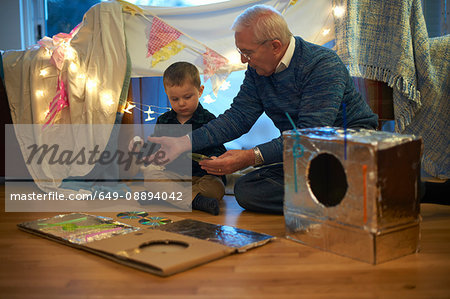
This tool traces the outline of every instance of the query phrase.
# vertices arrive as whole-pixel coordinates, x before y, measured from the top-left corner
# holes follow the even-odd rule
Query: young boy
[[[153,136],[160,137],[158,136],[169,135],[173,137],[179,137],[187,134],[183,127],[184,123],[192,126],[193,131],[215,118],[215,116],[207,110],[203,108],[199,101],[205,87],[201,83],[199,72],[195,66],[187,62],[176,62],[169,66],[163,74],[163,82],[165,90],[171,105],[172,109],[158,117],[157,122]],[[225,192],[224,183],[225,178],[207,174],[196,161],[192,161],[192,209],[201,210],[218,216],[219,211],[219,202],[223,197]],[[222,145],[218,147],[209,147],[197,153],[207,156],[219,156],[226,152],[226,148]],[[178,125],[174,130],[170,130],[170,133],[162,132],[159,125],[165,125],[168,124]],[[173,162],[165,166],[168,171],[179,172],[179,169],[171,169],[171,165],[177,164]],[[187,157],[181,156],[177,159],[182,159]],[[134,139],[130,142],[134,143]]]

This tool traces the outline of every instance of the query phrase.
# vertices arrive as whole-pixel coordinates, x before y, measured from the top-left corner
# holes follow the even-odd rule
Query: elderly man
[[[235,32],[235,43],[243,63],[248,63],[248,68],[242,85],[230,108],[217,118],[206,125],[181,138],[149,138],[150,141],[161,143],[167,158],[172,159],[191,148],[193,152],[200,149],[221,144],[237,138],[248,132],[264,111],[281,132],[293,128],[285,114],[288,113],[298,128],[326,126],[344,127],[343,106],[345,102],[347,127],[375,129],[377,125],[377,117],[355,89],[350,75],[340,59],[332,50],[309,43],[298,37],[293,36],[281,14],[270,6],[257,5],[249,8],[236,18],[232,28]],[[201,167],[211,174],[218,175],[229,174],[249,166],[262,166],[238,179],[235,184],[235,194],[237,202],[244,208],[255,212],[283,213],[284,186],[283,161],[283,142],[281,134],[280,137],[249,150],[230,150],[216,159],[200,161]]]

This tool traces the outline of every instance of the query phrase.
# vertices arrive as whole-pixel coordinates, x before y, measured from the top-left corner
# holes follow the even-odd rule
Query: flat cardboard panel
[[[19,229],[56,241],[75,248],[82,249],[125,265],[162,276],[168,276],[231,254],[237,252],[242,252],[251,248],[263,245],[274,238],[268,235],[226,226],[169,216],[171,220],[165,224],[150,226],[139,224],[139,220],[161,217],[166,219],[169,217],[159,214],[151,214],[132,219],[118,219],[118,221],[106,216],[97,216],[81,213],[72,213],[18,224]],[[173,231],[164,231],[160,229],[166,226]],[[213,236],[220,237],[220,240],[212,237]]]
[[[145,270],[145,271],[164,276],[170,275],[228,255],[234,252],[234,249],[223,245],[173,233],[161,231],[157,230],[148,230],[143,233],[136,233],[128,235],[119,236],[94,242],[86,245],[90,249],[112,256],[118,262],[126,262],[127,265]]]

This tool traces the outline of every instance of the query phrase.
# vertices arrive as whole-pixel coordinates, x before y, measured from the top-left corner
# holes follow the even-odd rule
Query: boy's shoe
[[[203,211],[209,213],[213,215],[218,215],[219,213],[219,204],[218,199],[205,197],[199,194],[193,199],[192,204],[192,209]]]

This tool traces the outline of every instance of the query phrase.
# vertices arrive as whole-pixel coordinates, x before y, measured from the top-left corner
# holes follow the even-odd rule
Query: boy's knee
[[[207,175],[206,175],[197,180],[194,184],[193,188],[195,193],[199,193],[202,195],[206,197],[215,198],[218,200],[222,199],[225,193],[225,188],[223,183],[221,179],[215,176]]]

